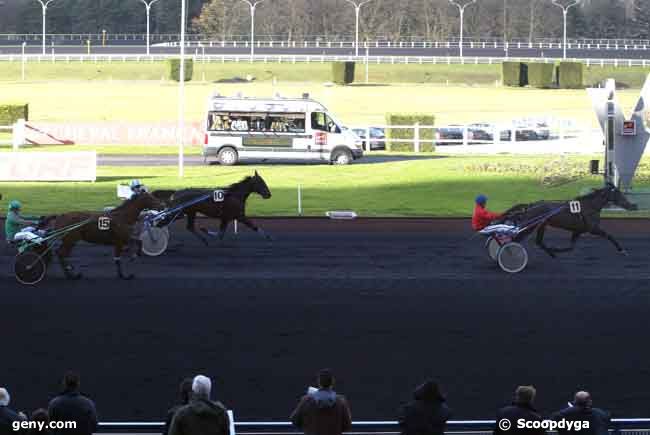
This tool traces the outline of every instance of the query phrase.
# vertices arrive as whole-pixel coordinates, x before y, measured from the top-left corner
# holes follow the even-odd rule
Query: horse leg
[[[259,234],[263,237],[268,240],[272,240],[272,238],[270,235],[266,234],[262,228],[256,226],[248,217],[244,216],[240,217],[239,221],[241,222],[249,228]]]
[[[592,234],[606,239],[610,241],[616,248],[619,253],[627,256],[628,254],[627,252],[614,237],[596,225],[590,232]]]
[[[542,223],[539,227],[537,231],[536,240],[536,244],[550,256],[553,258],[556,258],[556,256],[553,249],[545,245],[543,240],[544,238],[545,233],[546,223]]]
[[[186,215],[186,229],[201,241],[204,245],[208,246],[208,240],[201,235],[196,231],[195,224],[195,219],[196,215],[195,212],[188,212]],[[203,228],[202,231],[204,231]]]
[[[570,246],[566,248],[552,248],[553,252],[556,253],[564,253],[573,251],[575,248],[576,243],[579,238],[581,234],[581,233],[577,232],[573,232],[571,237]]]
[[[123,273],[121,261],[121,256],[123,247],[121,242],[116,242],[114,246],[114,257],[113,259],[117,269],[118,277],[124,280],[130,280],[134,278],[133,274],[126,275]]]
[[[56,253],[61,267],[67,279],[76,280],[80,279],[82,277],[81,273],[74,273],[74,267],[66,262],[66,258],[69,256],[76,241],[64,238],[60,247],[58,248]]]

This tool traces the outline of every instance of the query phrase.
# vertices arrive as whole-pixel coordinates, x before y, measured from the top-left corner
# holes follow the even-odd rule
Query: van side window
[[[320,112],[312,112],[311,117],[311,127],[313,130],[328,131],[327,126],[326,120],[326,116],[324,113]]]
[[[268,118],[270,123],[269,127],[270,131],[274,132],[305,133],[305,113],[282,114],[270,113]]]

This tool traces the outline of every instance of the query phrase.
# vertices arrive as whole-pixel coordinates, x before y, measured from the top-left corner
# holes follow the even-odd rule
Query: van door
[[[311,127],[313,131],[314,141],[313,149],[318,155],[318,159],[329,161],[331,151],[340,141],[338,135],[341,135],[341,130],[327,114],[323,112],[312,112],[311,117]]]

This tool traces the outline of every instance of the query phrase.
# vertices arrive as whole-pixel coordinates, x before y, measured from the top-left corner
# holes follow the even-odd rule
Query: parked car
[[[457,125],[449,125],[451,126],[441,127],[436,129],[436,145],[462,145],[463,141],[463,126]]]
[[[468,126],[468,138],[471,144],[474,141],[486,141],[490,142],[493,141],[495,128],[492,124],[482,123],[476,123]]]
[[[367,143],[364,139],[366,139],[368,129],[358,128],[353,128],[352,131],[362,140],[362,146],[364,150],[386,150],[385,132],[383,128],[375,127],[369,127],[370,135],[370,148],[368,148]]]

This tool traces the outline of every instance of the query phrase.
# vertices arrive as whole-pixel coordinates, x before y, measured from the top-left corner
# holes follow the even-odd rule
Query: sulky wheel
[[[528,260],[528,255],[524,246],[516,242],[509,242],[502,246],[501,247],[498,252],[497,259],[498,263],[502,270],[509,273],[517,273],[522,271],[527,266]]]
[[[497,261],[498,252],[501,245],[498,242],[493,236],[490,236],[487,240],[485,244],[485,248],[486,248],[489,256],[493,261]]]
[[[142,252],[149,256],[158,256],[165,252],[167,248],[169,240],[169,233],[167,228],[150,227],[143,230],[140,237],[142,244]]]
[[[47,267],[41,255],[32,251],[26,251],[16,255],[15,259],[14,268],[15,278],[21,283],[27,285],[34,285],[40,282],[45,276]]]

